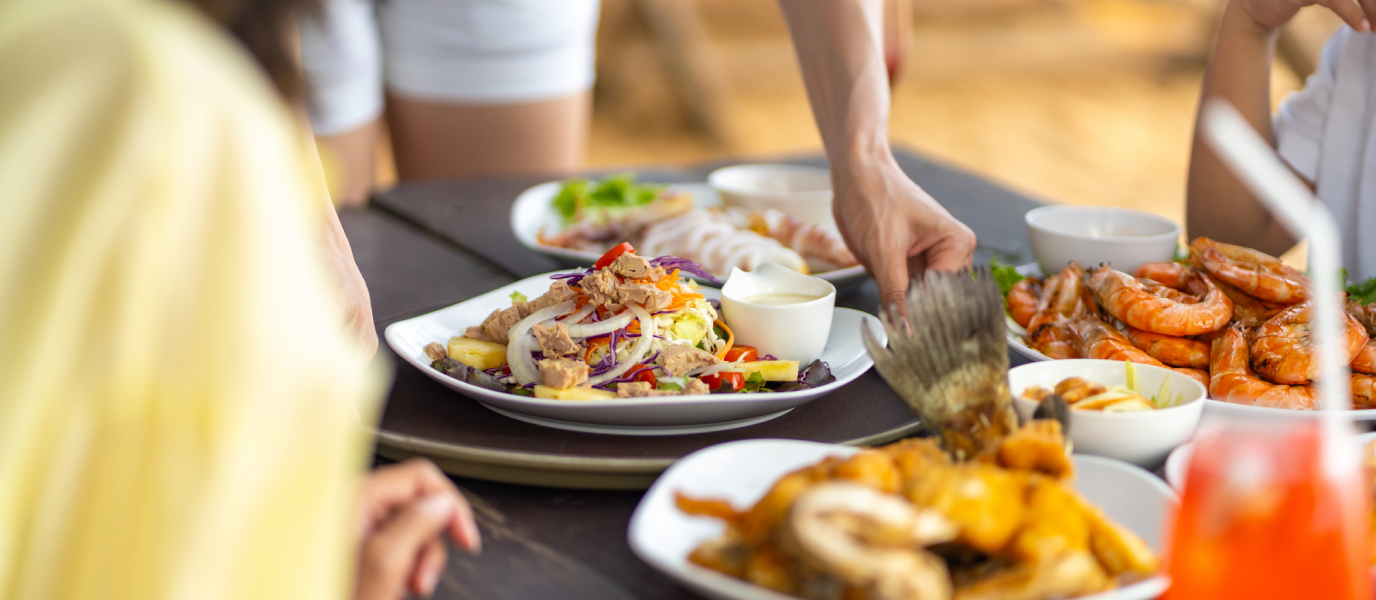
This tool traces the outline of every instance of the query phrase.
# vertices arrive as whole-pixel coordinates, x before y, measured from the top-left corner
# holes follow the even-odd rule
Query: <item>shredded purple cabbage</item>
[[[766,354],[758,358],[758,360],[767,361],[775,361],[779,359],[771,354]],[[806,374],[806,369],[804,369],[803,374]]]
[[[649,261],[651,265],[663,268],[667,270],[678,268],[681,271],[690,273],[701,277],[714,284],[720,286],[722,282],[698,264],[694,262],[680,257],[670,256],[662,256]]]
[[[555,280],[567,280],[567,284],[570,286],[578,286],[583,278],[594,273],[595,269],[589,269],[579,273],[563,273],[552,275],[551,274],[550,279]]]

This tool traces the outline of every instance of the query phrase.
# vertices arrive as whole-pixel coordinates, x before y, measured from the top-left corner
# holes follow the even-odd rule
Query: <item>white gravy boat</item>
[[[765,262],[752,272],[746,272],[734,267],[721,290],[723,315],[734,334],[737,343],[756,347],[761,357],[768,354],[783,360],[798,360],[802,369],[821,356],[829,334],[836,296],[835,286],[821,279],[805,275],[771,262]]]

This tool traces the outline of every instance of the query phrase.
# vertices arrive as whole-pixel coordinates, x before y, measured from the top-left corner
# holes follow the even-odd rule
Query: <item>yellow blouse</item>
[[[342,315],[320,248],[321,191],[293,120],[245,53],[212,24],[181,4],[148,0],[0,0],[0,599],[340,599],[351,593],[357,479],[365,464],[367,439],[355,416],[355,406],[371,423],[384,379],[340,330]]]

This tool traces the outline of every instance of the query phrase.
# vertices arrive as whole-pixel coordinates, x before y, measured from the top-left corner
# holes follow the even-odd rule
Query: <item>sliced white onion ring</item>
[[[596,309],[595,305],[589,303],[571,315],[559,320],[565,324],[565,325],[570,326],[580,323]]]
[[[639,363],[648,353],[657,331],[655,322],[647,310],[638,305],[630,304],[627,313],[632,313],[640,320],[641,334],[624,361],[617,364],[610,370],[588,380],[588,385],[596,385],[621,376],[633,366]]]
[[[508,333],[507,360],[517,381],[522,385],[538,381],[539,376],[533,362],[527,338],[534,324],[550,320],[573,311],[576,303],[573,299],[536,311],[512,326]]]
[[[744,362],[743,358],[732,362],[724,361],[692,370],[684,375],[688,377],[698,377],[714,375],[724,371],[734,370]]]
[[[626,327],[637,316],[630,310],[626,310],[621,313],[606,320],[594,323],[568,326],[568,334],[573,338],[585,338],[609,333]]]

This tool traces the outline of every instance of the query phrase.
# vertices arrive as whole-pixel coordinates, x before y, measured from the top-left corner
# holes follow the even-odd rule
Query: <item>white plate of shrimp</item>
[[[1205,414],[1268,417],[1314,413],[1317,403],[1313,386],[1301,382],[1314,367],[1307,359],[1295,360],[1307,326],[1307,304],[1283,305],[1303,293],[1304,275],[1273,258],[1249,249],[1197,239],[1193,247],[1207,267],[1225,275],[1205,276],[1173,263],[1150,263],[1134,274],[1151,282],[1098,268],[1089,273],[1069,267],[1041,284],[1021,283],[1009,292],[1008,343],[1015,352],[1033,361],[1075,357],[1087,353],[1089,357],[1157,364],[1190,374],[1205,384],[1211,395],[1205,406]],[[1195,297],[1178,303],[1201,313],[1207,333],[1176,336],[1157,334],[1125,324],[1120,329],[1095,319],[1069,323],[1078,318],[1040,314],[1041,297],[1051,293],[1046,302],[1059,302],[1063,313],[1077,315],[1105,308],[1096,301],[1095,286],[1139,287],[1145,281],[1145,289],[1168,301],[1187,297],[1181,290],[1190,282],[1197,286]],[[1353,357],[1352,392],[1357,405],[1376,405],[1376,376],[1358,371],[1376,371],[1376,340],[1369,340],[1367,320],[1376,326],[1376,310],[1350,307],[1345,339]],[[1361,408],[1345,413],[1355,420],[1376,420],[1376,408]],[[1018,274],[1040,280],[1043,275],[1036,263],[1017,267]],[[1257,281],[1240,282],[1239,265],[1253,265],[1243,271]],[[1268,280],[1255,274],[1266,269],[1279,273]],[[1028,329],[1036,330],[1041,339],[1030,340]],[[1245,292],[1233,283],[1251,283]],[[1221,306],[1229,306],[1230,314],[1220,315]],[[1274,299],[1260,299],[1251,293],[1265,294]],[[1107,310],[1116,317],[1125,311]],[[1221,320],[1233,325],[1212,325]]]

